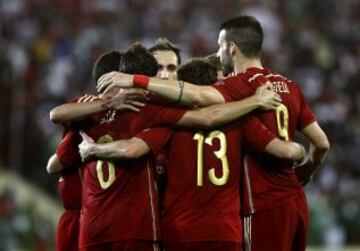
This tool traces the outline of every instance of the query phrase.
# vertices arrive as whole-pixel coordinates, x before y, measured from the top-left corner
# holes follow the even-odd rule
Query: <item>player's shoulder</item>
[[[297,83],[293,80],[288,77],[285,76],[280,73],[272,71],[273,70],[267,69],[266,68],[266,73],[265,75],[268,79],[273,80],[277,80],[285,82],[290,85],[296,85],[297,87]]]
[[[214,86],[215,86],[238,85],[244,83],[244,81],[242,77],[238,74],[237,75],[226,77],[227,78],[217,80],[213,85]]]
[[[297,82],[294,80],[281,74],[277,72],[275,72],[269,69],[267,69],[266,68],[267,72],[265,75],[265,76],[269,81],[274,82],[282,82],[286,84],[290,89],[298,91],[301,91]]]

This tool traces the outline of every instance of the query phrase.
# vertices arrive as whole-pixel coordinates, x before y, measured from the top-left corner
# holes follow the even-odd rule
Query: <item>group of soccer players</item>
[[[48,161],[47,172],[60,174],[59,189],[65,210],[59,221],[56,236],[57,250],[114,250],[145,251],[149,250],[184,251],[238,251],[243,250],[258,251],[271,250],[278,251],[305,250],[308,221],[308,208],[303,188],[323,161],[329,148],[329,143],[296,83],[262,66],[260,58],[263,36],[259,22],[251,16],[240,16],[224,22],[220,27],[218,56],[220,63],[214,57],[193,59],[182,65],[179,49],[168,41],[161,39],[148,50],[138,43],[134,43],[124,52],[113,51],[100,56],[94,65],[93,76],[97,84],[98,96],[85,95],[53,109],[50,114],[51,121],[64,125],[63,138],[54,154]],[[302,145],[293,142],[296,130],[302,132],[308,140],[310,146],[307,152]]]

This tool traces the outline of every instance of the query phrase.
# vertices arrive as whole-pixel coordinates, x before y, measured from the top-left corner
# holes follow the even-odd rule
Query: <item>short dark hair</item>
[[[153,53],[156,51],[168,51],[166,50],[172,51],[176,54],[177,58],[177,62],[179,66],[181,64],[181,60],[180,49],[166,38],[158,38],[153,46],[149,48],[149,50],[152,54]]]
[[[94,64],[92,72],[92,75],[96,82],[97,82],[100,77],[104,74],[114,71],[119,71],[120,60],[122,56],[121,52],[115,51],[111,51],[103,54],[99,56]]]
[[[217,67],[215,66],[205,59],[201,58],[195,58],[190,60],[186,63],[180,66],[177,71],[178,79],[184,81],[199,85],[207,85],[215,83],[217,80]]]
[[[226,30],[226,39],[228,42],[233,41],[240,49],[243,54],[248,58],[259,57],[261,51],[263,40],[263,31],[261,26],[258,20],[251,16],[242,15],[228,20],[222,23],[220,27],[221,30]]]
[[[223,68],[219,57],[216,54],[212,54],[205,57],[205,59],[210,63],[216,67],[218,71],[223,70]]]
[[[154,56],[143,46],[137,42],[131,45],[126,52],[124,52],[121,58],[120,63],[119,71],[124,73],[131,74],[137,74],[149,76],[151,77],[157,74],[158,67],[157,62]]]

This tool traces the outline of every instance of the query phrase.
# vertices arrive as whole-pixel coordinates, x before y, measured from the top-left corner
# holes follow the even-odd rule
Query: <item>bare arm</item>
[[[80,154],[83,160],[84,161],[88,159],[92,156],[99,158],[116,159],[131,159],[140,157],[150,152],[149,146],[142,140],[138,138],[134,137],[128,140],[120,140],[112,142],[106,143],[95,143],[87,134],[81,133],[83,140],[79,146]]]
[[[276,138],[269,142],[266,147],[265,151],[279,158],[289,159],[290,160],[297,161],[301,161],[305,156],[305,151],[303,146],[297,143],[288,141],[284,141],[277,138]]]
[[[200,107],[207,106],[215,104],[224,103],[225,101],[223,97],[216,89],[209,86],[200,86],[184,82],[182,83],[184,84],[182,94],[182,96],[180,92],[181,88],[180,86],[180,82],[176,80],[165,80],[154,78],[150,78],[148,90],[152,91],[162,96],[164,96],[172,100],[177,101],[179,100],[179,96],[181,96],[181,104],[195,106]]]
[[[326,135],[317,122],[314,122],[303,129],[302,133],[303,133],[310,142],[309,158],[308,162],[301,166],[296,169],[297,174],[303,185],[305,185],[311,178],[314,173],[324,161],[328,152],[330,148],[330,145]]]
[[[57,156],[58,155],[54,154],[49,158],[46,169],[49,175],[50,174],[56,174],[63,170],[63,166],[57,157]]]
[[[55,123],[68,123],[80,120],[85,118],[94,113],[103,111],[107,109],[107,107],[103,104],[105,104],[105,100],[97,100],[99,101],[95,101],[84,103],[70,103],[61,105],[54,108],[50,111],[50,120]]]
[[[310,154],[309,158],[313,165],[318,166],[323,163],[328,152],[330,148],[330,145],[326,135],[317,122],[314,122],[303,129],[303,133],[309,140],[311,144],[310,145]]]
[[[56,123],[69,123],[81,120],[85,118],[94,113],[104,111],[112,107],[113,109],[120,110],[127,109],[136,112],[140,110],[137,108],[145,105],[137,100],[147,95],[145,90],[137,89],[131,88],[133,89],[121,89],[115,96],[104,99],[100,99],[96,96],[84,96],[77,101],[77,103],[69,103],[61,105],[56,107],[50,111],[50,120]]]
[[[239,101],[222,104],[214,105],[207,107],[191,111],[186,112],[182,118],[178,121],[177,126],[181,126],[203,128],[207,129],[215,127],[226,124],[240,118],[241,117],[258,108],[261,108],[265,110],[275,109],[281,101],[280,97],[275,93],[271,91],[266,90],[266,86],[263,86],[258,89],[254,95],[248,98]]]
[[[185,105],[196,106],[206,106],[225,102],[224,98],[218,91],[211,87],[207,86],[200,86],[189,83],[176,80],[165,80],[154,78],[150,78],[148,83],[147,89],[167,98],[174,101],[179,101],[179,97],[181,97],[180,103]],[[110,72],[112,73],[105,74],[98,80],[98,84],[97,88],[98,92],[106,91],[116,86],[119,87],[125,87],[123,88],[133,87],[133,75],[126,74],[118,72]],[[183,89],[181,86],[183,82]]]

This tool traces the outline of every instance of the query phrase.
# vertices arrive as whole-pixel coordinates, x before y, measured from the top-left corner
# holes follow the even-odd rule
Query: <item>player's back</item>
[[[82,129],[96,142],[101,143],[129,139],[135,136],[143,140],[149,147],[154,155],[149,154],[134,160],[119,160],[113,161],[96,159],[86,163],[82,166],[83,174],[83,212],[80,241],[81,246],[99,243],[126,240],[158,240],[160,236],[159,221],[158,196],[154,177],[155,175],[154,156],[159,153],[170,136],[170,130],[163,128],[147,129],[157,124],[174,125],[182,117],[184,110],[168,109],[153,104],[149,104],[139,112],[119,112],[112,121],[100,123],[101,119],[88,121]]]
[[[162,221],[163,239],[169,241],[231,240],[240,242],[241,230],[241,221],[238,213],[240,209],[239,191],[240,177],[240,161],[241,133],[237,126],[233,125],[207,132],[202,131],[196,132],[189,130],[174,131],[170,142],[168,160],[168,181],[165,195],[164,206],[165,210]]]
[[[251,149],[250,147],[246,147],[246,153],[244,156],[244,171],[246,183],[244,197],[245,198],[244,209],[245,214],[253,213],[255,211],[277,206],[290,200],[295,196],[302,192],[302,187],[295,174],[293,167],[293,163],[288,161],[279,159],[265,153],[260,153]],[[248,83],[253,90],[268,81],[273,91],[277,92],[282,97],[282,104],[274,111],[264,112],[260,111],[254,112],[268,128],[282,139],[293,141],[295,137],[296,130],[301,130],[316,119],[308,107],[301,91],[296,83],[278,74],[274,73],[267,69],[250,68],[243,73],[239,75],[243,81]]]
[[[83,216],[81,230],[81,246],[93,244],[131,239],[156,240],[159,238],[158,219],[159,221],[157,195],[154,180],[154,170],[152,164],[152,160],[148,155],[135,160],[115,160],[117,161],[96,159],[86,163],[82,166],[84,187],[83,192]],[[122,139],[129,139],[144,129],[146,129],[145,125],[142,121],[143,113],[123,112],[116,115],[113,121],[102,123],[94,123],[84,130],[95,142],[104,143]]]

